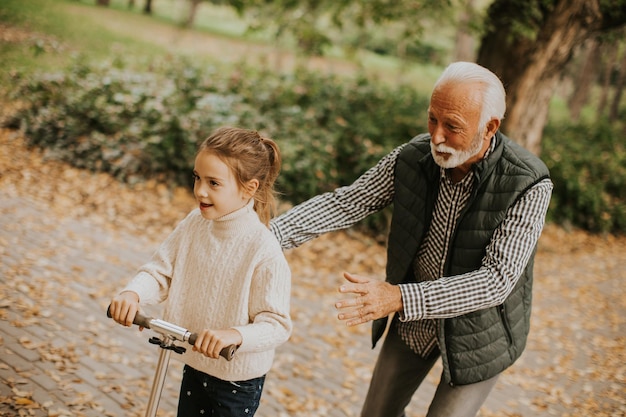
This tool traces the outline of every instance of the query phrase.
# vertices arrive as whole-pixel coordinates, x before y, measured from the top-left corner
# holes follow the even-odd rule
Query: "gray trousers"
[[[394,320],[391,325],[379,354],[362,411],[361,417],[405,417],[404,411],[415,392],[434,365],[439,356],[436,352],[426,360],[413,352],[399,336]],[[475,417],[497,380],[498,375],[488,380],[473,384],[451,387],[447,384],[440,382],[430,406],[426,417]]]

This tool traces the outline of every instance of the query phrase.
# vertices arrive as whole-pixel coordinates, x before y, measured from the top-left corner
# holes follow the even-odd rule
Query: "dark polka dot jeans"
[[[244,417],[253,416],[258,408],[266,376],[244,381],[225,381],[206,374],[186,365],[184,366],[178,409],[178,417],[208,416],[213,417]]]

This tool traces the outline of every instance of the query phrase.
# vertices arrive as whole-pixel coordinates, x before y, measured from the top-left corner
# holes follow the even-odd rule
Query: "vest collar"
[[[492,139],[492,143],[485,157],[480,161],[473,165],[472,169],[476,180],[479,184],[486,178],[488,177],[495,168],[496,162],[501,158],[504,147],[504,142],[506,137],[498,130]]]

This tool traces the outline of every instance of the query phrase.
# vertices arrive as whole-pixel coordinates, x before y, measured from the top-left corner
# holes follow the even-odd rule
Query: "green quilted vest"
[[[510,366],[521,354],[525,346],[530,325],[534,253],[515,287],[503,304],[452,318],[439,320],[438,341],[442,356],[444,382],[453,385],[471,384],[491,378]],[[507,211],[523,193],[538,182],[549,177],[548,169],[538,158],[499,132],[496,147],[489,157],[473,166],[475,184],[472,194],[459,219],[446,262],[446,276],[461,274],[477,269],[494,232],[504,218]],[[415,281],[412,264],[430,223],[439,186],[439,170],[430,153],[430,136],[426,134],[415,137],[400,153],[395,169],[393,214],[388,243],[387,281],[396,284]],[[372,339],[374,346],[383,333],[387,320],[381,319],[373,322]]]

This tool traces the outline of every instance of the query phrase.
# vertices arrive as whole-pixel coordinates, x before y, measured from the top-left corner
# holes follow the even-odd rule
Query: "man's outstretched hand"
[[[352,326],[372,321],[379,318],[386,317],[392,313],[402,311],[403,307],[400,289],[397,285],[393,285],[388,283],[344,272],[344,277],[349,282],[342,285],[338,289],[340,293],[351,293],[356,294],[356,297],[341,300],[335,303],[335,307],[339,310],[338,319],[345,320],[348,326]]]

